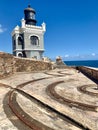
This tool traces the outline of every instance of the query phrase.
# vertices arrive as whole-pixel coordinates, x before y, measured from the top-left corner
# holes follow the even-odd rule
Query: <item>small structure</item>
[[[41,26],[36,26],[37,20],[36,22],[35,15],[36,13],[34,9],[30,7],[30,4],[24,11],[25,18],[21,20],[21,27],[17,26],[16,26],[12,32],[12,38],[13,50],[13,54],[14,56],[23,57],[39,59],[42,59],[44,50],[44,34],[46,30],[46,26],[43,22]]]
[[[59,56],[57,56],[56,59],[56,64],[59,65],[63,65],[61,64],[65,65],[64,64],[61,57]]]
[[[57,55],[56,60],[55,62],[52,62],[52,69],[58,68],[62,69],[67,67],[65,63],[63,62],[61,57],[59,55],[58,57]]]

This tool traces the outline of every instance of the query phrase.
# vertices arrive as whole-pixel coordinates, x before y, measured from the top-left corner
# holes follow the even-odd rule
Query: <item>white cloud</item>
[[[93,53],[90,55],[94,56],[97,54]]]
[[[0,33],[2,33],[6,31],[6,29],[2,27],[1,23],[0,26]]]
[[[68,58],[70,56],[67,54],[66,53],[65,58]]]

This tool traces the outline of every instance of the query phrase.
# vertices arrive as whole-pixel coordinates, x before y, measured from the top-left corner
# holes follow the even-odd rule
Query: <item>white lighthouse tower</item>
[[[35,15],[36,13],[34,9],[30,7],[30,4],[24,11],[24,17],[25,15],[24,19],[21,20],[21,27],[17,26],[13,29],[12,34],[12,38],[13,50],[13,54],[14,56],[23,57],[31,58],[33,57],[37,59],[42,59],[44,50],[44,34],[46,30],[46,26],[43,22],[41,26],[37,26],[36,24],[37,22],[35,18]]]

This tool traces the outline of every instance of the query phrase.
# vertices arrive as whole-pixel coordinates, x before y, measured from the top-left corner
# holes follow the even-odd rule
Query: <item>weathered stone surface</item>
[[[0,78],[5,77],[8,75],[12,74],[16,72],[32,72],[36,71],[49,70],[53,67],[50,66],[52,66],[50,62],[39,61],[30,59],[22,58],[18,58],[13,56],[13,55],[1,52],[0,53]]]
[[[47,73],[43,72],[35,73],[20,72],[16,73],[11,76],[8,77],[1,80],[0,81],[1,85],[0,86],[1,95],[0,93],[0,107],[1,113],[0,124],[1,130],[3,130],[3,125],[7,130],[12,128],[13,129],[18,130],[18,123],[20,122],[16,122],[16,127],[12,124],[16,121],[16,117],[11,115],[10,119],[9,117],[8,119],[8,111],[7,102],[4,102],[6,98],[6,94],[10,89],[3,86],[2,85],[2,84],[6,84],[14,89],[17,94],[15,103],[16,102],[20,106],[22,110],[32,118],[40,122],[46,126],[52,129],[57,130],[83,130],[83,129],[76,126],[72,123],[71,124],[65,120],[65,117],[62,118],[61,114],[62,114],[70,118],[79,123],[85,127],[84,129],[88,128],[92,130],[98,130],[98,111],[93,110],[89,110],[89,108],[83,109],[82,107],[80,108],[77,104],[75,107],[75,102],[77,102],[88,105],[92,105],[98,108],[98,96],[89,95],[78,90],[81,86],[85,86],[86,85],[88,86],[86,90],[91,92],[93,93],[97,93],[95,89],[96,85],[95,83],[86,77],[81,73],[79,73],[74,69],[70,69],[66,68],[68,69],[56,69],[51,71],[47,71]],[[53,83],[57,82],[59,81],[65,81],[58,84],[55,87],[55,89],[56,93],[65,98],[68,100],[72,101],[69,105],[65,102],[66,103],[62,103],[62,99],[59,100],[55,98],[47,93],[47,87]],[[17,85],[19,90],[26,93],[26,95],[21,94],[16,91]],[[31,96],[28,98],[27,94]],[[25,117],[24,113],[22,117]],[[23,129],[23,126],[21,126],[21,129]],[[43,105],[40,103],[42,101]],[[49,106],[48,110],[47,106]],[[20,114],[22,113],[21,111]],[[28,130],[30,129],[25,129]]]
[[[29,128],[22,123],[14,114],[9,107],[9,96],[8,92],[12,90],[14,90],[17,95],[15,101],[13,97],[13,99],[14,107],[18,108],[17,109],[17,113],[24,117],[22,119],[26,118],[26,115],[30,116],[30,117],[39,128],[39,126],[44,130],[48,130],[48,128],[52,130],[79,130],[83,129],[73,124],[76,122],[84,126],[84,129],[88,128],[92,130],[98,130],[98,94],[95,83],[86,77],[80,72],[79,74],[77,70],[70,68],[70,69],[66,67],[66,69],[57,69],[45,72],[39,72],[37,71],[44,70],[50,70],[51,68],[51,63],[46,62],[27,59],[23,59],[14,57],[10,54],[6,54],[2,52],[0,54],[0,75],[1,77],[6,76],[0,80],[0,130],[5,130],[3,129],[10,130],[22,130],[20,129],[26,130],[30,130],[30,128]],[[97,70],[91,71],[93,70],[85,68],[83,69],[91,75],[92,73],[96,78],[97,74],[96,71],[98,72]],[[60,82],[60,84],[56,84],[54,88],[51,92],[53,92],[53,95],[50,94],[48,87],[59,82]],[[70,121],[65,120],[65,116],[66,116],[72,119],[72,123],[68,122]],[[24,95],[18,92],[17,88],[21,91],[25,93]],[[54,97],[56,93],[57,94],[58,94],[60,98]],[[78,103],[82,104],[82,107],[78,105],[80,104]],[[68,104],[67,101],[71,101]],[[23,114],[21,115],[24,111],[25,115]],[[13,96],[11,94],[11,99]],[[26,96],[29,95],[29,98]],[[93,106],[90,108],[88,107]],[[21,112],[20,110],[21,107]]]
[[[66,64],[63,62],[61,57],[59,55],[57,58],[56,56],[56,61],[52,63],[52,68],[62,68],[60,69],[64,68],[67,68]]]
[[[78,69],[82,72],[87,75],[91,78],[96,79],[94,80],[98,80],[98,68],[89,67],[83,66],[78,67],[76,68]]]

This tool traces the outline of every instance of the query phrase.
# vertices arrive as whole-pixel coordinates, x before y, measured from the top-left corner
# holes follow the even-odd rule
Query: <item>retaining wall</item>
[[[78,69],[85,74],[91,78],[92,78],[96,80],[98,80],[98,69],[96,68],[92,68],[83,66],[79,66]]]
[[[38,71],[47,70],[51,70],[52,68],[52,64],[48,62],[40,61],[31,59],[21,58],[14,57],[13,55],[1,52],[0,53],[0,78],[14,73],[17,72],[31,72]]]

